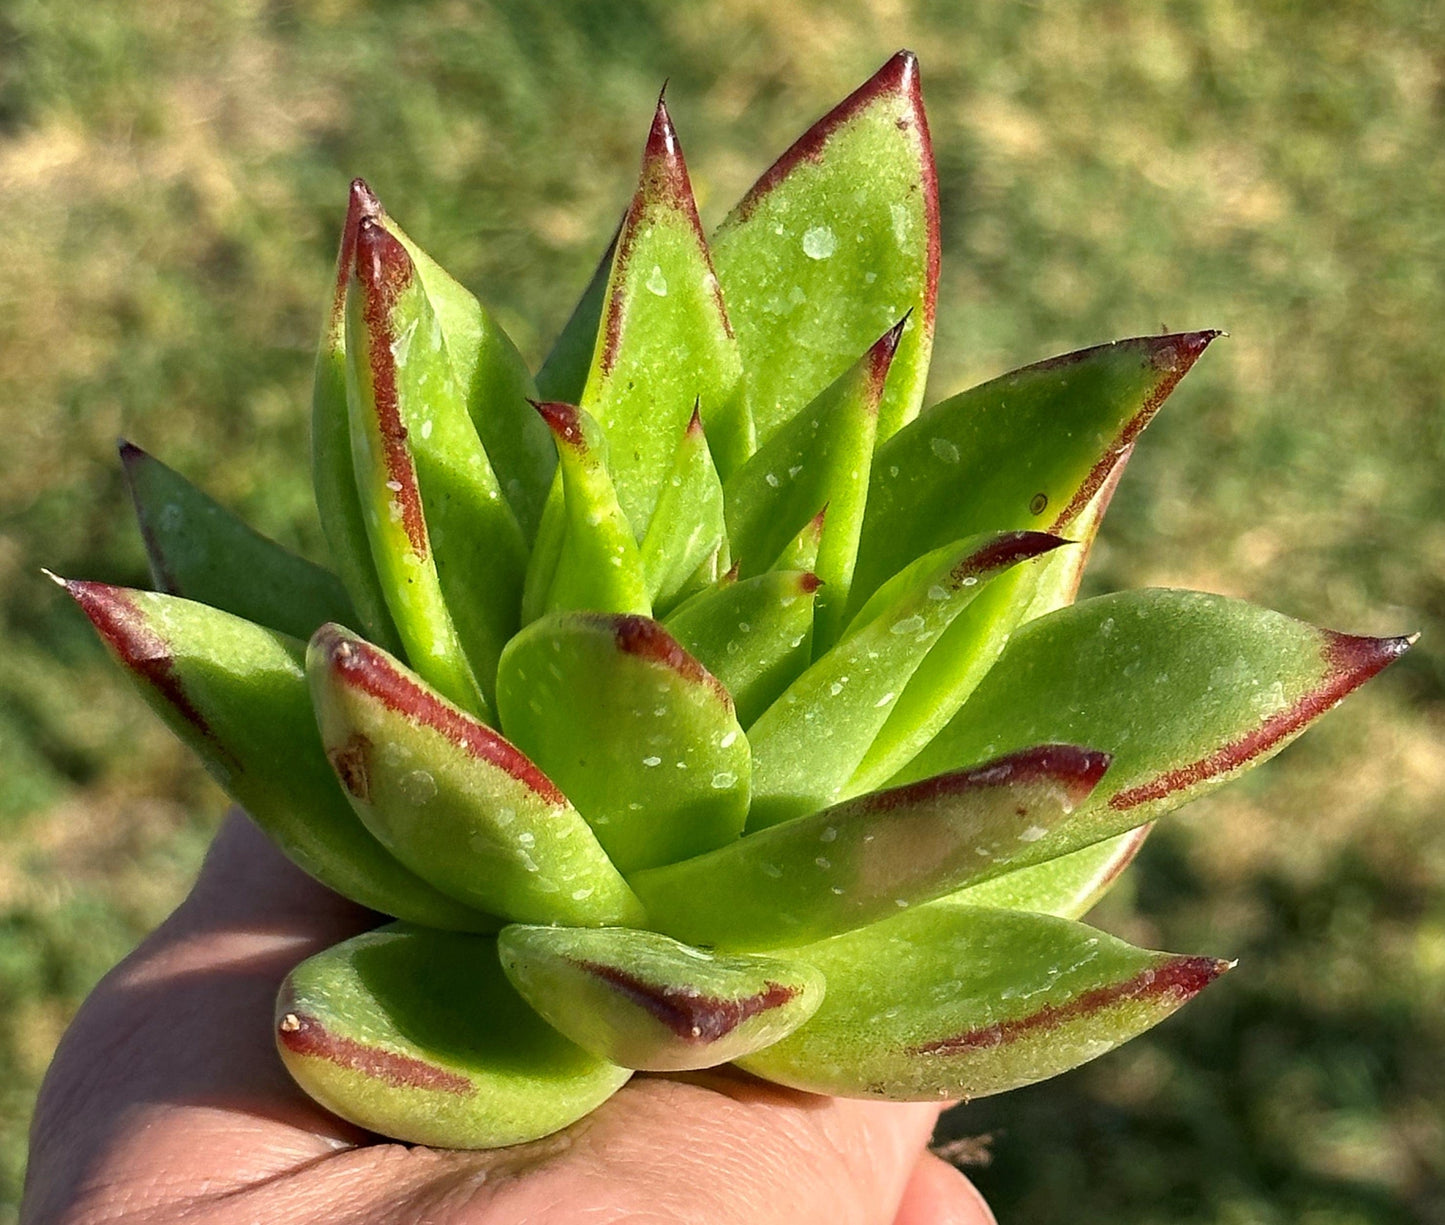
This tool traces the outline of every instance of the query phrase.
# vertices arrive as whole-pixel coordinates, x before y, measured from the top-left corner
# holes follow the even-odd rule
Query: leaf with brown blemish
[[[591,925],[641,922],[642,909],[578,812],[547,776],[502,736],[451,703],[384,652],[336,626],[325,626],[313,637],[306,664],[320,732],[329,757],[361,821],[398,860],[460,902],[513,921]]]
[[[1068,745],[1045,745],[991,761],[975,768],[844,801],[825,810],[753,833],[742,840],[691,860],[634,874],[630,879],[654,926],[681,940],[733,949],[768,949],[817,940],[878,921],[902,908],[928,902],[962,887],[1038,860],[1048,835],[1063,825],[1091,792],[1108,766],[1108,755]]]
[[[808,966],[755,956],[726,956],[688,946],[656,933],[622,928],[580,929],[510,926],[498,936],[502,966],[516,988],[548,1022],[585,1049],[622,1066],[640,1070],[673,1071],[716,1066],[770,1045],[801,1025],[817,1008],[825,993],[822,976]]]

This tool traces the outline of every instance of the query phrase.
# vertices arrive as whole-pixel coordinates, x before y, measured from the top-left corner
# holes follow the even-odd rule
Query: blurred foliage
[[[175,902],[194,869],[222,800],[106,665],[88,630],[37,569],[139,584],[146,578],[112,446],[123,431],[290,545],[318,552],[306,463],[309,368],[349,177],[364,174],[408,230],[485,298],[534,359],[566,316],[624,203],[656,90],[664,77],[707,216],[715,219],[800,128],[902,44],[920,51],[943,192],[944,262],[935,386],[937,395],[1053,352],[1162,327],[1229,327],[1150,431],[1117,498],[1091,580],[1094,588],[1173,583],[1244,595],[1314,621],[1359,632],[1426,631],[1417,651],[1274,765],[1195,807],[1150,842],[1124,898],[1109,899],[1100,921],[1143,943],[1240,956],[1242,968],[1149,1038],[1059,1081],[955,1111],[952,1133],[993,1132],[994,1164],[976,1175],[1006,1221],[1343,1225],[1445,1219],[1445,625],[1445,417],[1439,335],[1445,307],[1445,7],[1425,0],[1002,3],[539,0],[364,5],[357,0],[6,0],[0,22],[0,689],[0,1223],[14,1217],[30,1100],[65,1020],[97,977]]]

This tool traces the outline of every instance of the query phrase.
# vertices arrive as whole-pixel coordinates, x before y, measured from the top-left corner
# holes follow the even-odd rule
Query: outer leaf
[[[643,561],[631,529],[619,505],[608,469],[606,444],[595,421],[571,405],[541,402],[534,406],[554,434],[560,459],[560,482],[546,509],[529,567],[522,616],[530,621],[548,611],[574,609],[651,614]]]
[[[382,213],[381,223],[404,247],[413,264],[441,332],[454,377],[499,489],[528,541],[535,533],[556,467],[556,454],[549,434],[529,405],[536,392],[526,364],[509,337],[476,298],[410,239],[390,217]]]
[[[962,711],[894,781],[920,778],[1046,738],[1081,739],[1114,755],[1109,777],[1051,846],[1061,854],[1149,822],[1275,752],[1343,697],[1403,653],[1411,640],[1355,637],[1323,630],[1238,600],[1192,592],[1146,589],[1079,603],[1024,625]]]
[[[788,954],[824,972],[829,988],[819,1013],[790,1037],[738,1062],[757,1075],[794,1087],[825,1094],[905,1100],[970,1099],[1046,1079],[1096,1057],[1160,1022],[1231,966],[1229,962],[1139,950],[1103,933],[1062,919],[981,908],[933,906]]]
[[[129,442],[121,441],[120,453],[142,532],[156,589],[206,604],[296,637],[306,637],[324,620],[357,621],[344,587],[335,576],[259,534],[169,467]]]
[[[373,218],[363,217],[358,227],[355,264],[347,295],[347,389],[355,471],[373,557],[391,613],[410,660],[430,682],[457,703],[488,717],[491,712],[445,601],[424,510],[411,428],[425,408],[425,384],[435,381],[442,396],[451,399],[450,377],[445,367],[426,360],[421,345],[414,359],[409,354],[415,328],[435,336],[435,323],[403,248]],[[397,347],[404,345],[408,360],[398,361]]]
[[[817,810],[837,798],[857,769],[889,716],[892,703],[949,624],[995,576],[1062,543],[1042,533],[1012,533],[961,541],[931,557],[903,583],[896,598],[804,672],[749,730],[753,749],[753,806],[748,819],[749,829],[757,829]]]
[[[682,153],[664,103],[660,100],[644,154],[640,184],[618,237],[598,340],[580,405],[597,419],[609,440],[617,497],[638,538],[643,535],[671,466],[674,443],[698,402],[720,466],[725,472],[743,460],[751,447],[751,432],[740,390],[741,362],[698,217]]]
[[[866,354],[785,425],[724,485],[729,543],[747,576],[765,572],[827,506],[815,569],[825,588],[820,604],[818,621],[823,645],[835,638],[847,599],[868,490],[879,405],[903,327],[900,322],[873,343]]]
[[[499,671],[498,702],[505,734],[558,784],[592,826],[611,859],[624,873],[701,853],[736,838],[742,827],[749,797],[749,750],[726,690],[657,623],[645,617],[559,612],[528,625],[508,646]]]
[[[969,887],[937,904],[983,906],[1056,915],[1067,918],[1080,918],[1104,895],[1137,855],[1153,826],[1145,825],[1054,859],[1004,874],[983,883]]]
[[[696,949],[655,933],[619,928],[589,930],[510,926],[497,939],[503,968],[518,991],[550,1024],[585,1049],[622,1066],[659,1072],[714,1067],[767,1046],[793,1031],[815,1012],[823,997],[824,978],[809,966],[760,957],[727,957]]]
[[[220,611],[179,598],[72,580],[64,584],[148,702],[230,796],[242,805],[296,865],[335,891],[369,908],[441,928],[492,930],[495,921],[443,895],[395,861],[358,821],[332,775],[317,731],[303,669],[303,644]]]
[[[649,595],[653,604],[662,610],[670,610],[691,584],[700,567],[716,554],[725,540],[722,487],[712,460],[699,413],[696,408],[674,454],[671,471],[664,483],[640,550]]]
[[[1171,391],[1218,332],[1210,331],[1121,341],[1059,357],[1018,370],[932,406],[918,420],[878,449],[850,605],[857,609],[881,583],[922,553],[973,532],[1035,527],[1058,534],[1072,524]]]
[[[336,626],[324,626],[312,640],[306,665],[326,753],[363,823],[397,859],[459,902],[514,920],[589,925],[641,922],[642,909],[582,818],[547,776],[501,736],[447,701],[389,655]]]
[[[359,936],[302,962],[285,980],[276,1005],[276,1040],[283,1063],[304,1090],[328,1109],[366,1129],[407,1142],[457,1148],[489,1148],[525,1142],[555,1132],[598,1107],[629,1078],[630,1072],[583,1052],[540,1019],[509,985],[498,961],[495,940],[397,926]]]
[[[724,685],[734,700],[739,724],[749,727],[810,663],[814,596],[819,585],[816,576],[807,572],[773,571],[750,579],[723,584],[688,601],[665,622],[670,633]]]
[[[937,184],[915,57],[903,51],[807,132],[759,179],[714,235],[714,255],[749,375],[749,394],[761,443],[845,370],[865,346],[911,309],[919,322],[903,339],[879,414],[878,438],[887,438],[915,415],[921,402],[933,337],[939,249]]]
[[[966,771],[859,798],[771,828],[697,858],[635,874],[631,880],[655,927],[685,941],[737,949],[767,949],[817,940],[872,923],[903,909],[1037,860],[1040,842],[1067,819],[1098,782],[1110,762],[1108,756],[1062,744],[1023,751]]]
[[[382,206],[363,180],[358,178],[351,183],[348,208],[338,255],[335,287],[318,351],[314,377],[312,413],[312,465],[317,507],[334,565],[349,594],[368,637],[392,650],[400,650],[400,642],[373,559],[353,462],[346,385],[346,309],[347,288],[355,262],[357,232],[362,219],[382,217]]]
[[[539,397],[546,400],[575,404],[581,399],[595,349],[603,310],[607,300],[607,288],[617,244],[617,234],[614,234],[584,291],[537,373],[536,382]]]

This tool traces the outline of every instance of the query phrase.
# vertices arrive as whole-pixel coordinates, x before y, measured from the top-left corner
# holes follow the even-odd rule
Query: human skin
[[[939,1107],[821,1098],[722,1071],[679,1077],[637,1076],[592,1115],[553,1137],[503,1150],[463,1153],[384,1142],[329,1115],[292,1084],[275,1053],[271,1030],[272,1001],[283,975],[301,959],[376,924],[378,918],[319,886],[285,861],[244,815],[236,813],[222,827],[191,895],[86,1001],[61,1043],[42,1089],[33,1125],[22,1225],[156,1225],[162,1222],[245,1223],[289,1220],[354,1225],[425,1221],[430,1225],[663,1224],[983,1225],[995,1219],[966,1178],[925,1149]]]

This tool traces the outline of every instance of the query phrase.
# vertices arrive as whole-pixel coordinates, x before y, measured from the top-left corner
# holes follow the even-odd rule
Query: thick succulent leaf
[[[549,611],[577,609],[648,615],[651,610],[642,558],[628,520],[619,505],[607,464],[608,448],[596,422],[586,413],[566,403],[538,402],[534,407],[554,434],[560,461],[559,483],[549,500],[528,569],[522,609],[523,620],[531,621]]]
[[[897,1100],[968,1099],[1011,1089],[1051,1077],[1107,1052],[1164,1019],[1231,966],[1228,961],[1139,950],[1107,934],[1064,919],[985,908],[931,906],[786,954],[822,971],[829,985],[823,1004],[811,1020],[777,1044],[739,1061],[748,1071],[779,1083],[818,1093]]]
[[[1040,581],[1057,558],[1074,551],[1072,544],[1027,560],[995,578],[944,630],[902,689],[859,766],[845,788],[844,794],[860,794],[882,786],[945,726],[998,659],[1015,627],[1025,618]],[[935,555],[930,553],[884,585],[854,619],[854,624],[865,624],[897,597],[895,593]]]
[[[607,289],[621,225],[603,254],[582,294],[537,373],[536,382],[539,397],[546,400],[575,404],[582,398],[596,345],[603,310],[607,300]]]
[[[1086,566],[1105,514],[1121,479],[1133,449],[1131,445],[1119,453],[1103,482],[1073,521],[1064,528],[1075,547],[1058,552],[1040,566],[1030,603],[1019,620],[1031,620],[1073,603],[1078,593]]]
[[[1058,357],[1013,372],[930,407],[919,419],[878,448],[852,594],[855,609],[880,585],[917,556],[950,541],[979,531],[1032,528],[1066,533],[1179,380],[1218,333],[1207,331],[1125,340]]]
[[[362,822],[397,859],[444,892],[473,907],[516,921],[595,925],[641,922],[642,909],[580,815],[550,779],[503,737],[446,700],[388,654],[336,626],[323,626],[312,639],[306,666],[325,752]]]
[[[815,575],[804,571],[774,571],[745,580],[723,583],[687,602],[665,621],[668,631],[725,686],[734,701],[738,722],[746,728],[771,705],[810,662],[814,599],[819,584]]]
[[[1154,820],[1277,751],[1317,717],[1404,652],[1411,640],[1356,637],[1324,630],[1239,600],[1187,591],[1143,590],[1104,596],[1065,608],[1021,627],[971,699],[930,745],[894,779],[906,782],[1047,739],[1082,741],[1111,753],[1115,761],[1108,777],[1065,829],[1048,841],[1059,855]]]
[[[312,475],[319,517],[329,547],[332,563],[346,588],[368,638],[393,650],[401,650],[401,641],[394,626],[373,558],[353,461],[346,381],[346,297],[355,257],[358,229],[362,219],[382,217],[382,206],[361,178],[351,183],[348,210],[340,241],[334,293],[323,329],[314,372],[312,408]]]
[[[700,567],[717,554],[725,539],[722,486],[713,463],[699,412],[695,410],[679,441],[670,472],[663,485],[640,549],[647,590],[652,603],[661,613],[670,610],[693,582]]]
[[[939,251],[937,184],[915,57],[900,51],[869,80],[803,135],[760,179],[723,222],[713,239],[714,256],[748,372],[750,403],[761,443],[844,371],[867,344],[912,309],[917,320],[903,338],[879,413],[878,438],[886,438],[915,416],[922,399],[933,338]]]
[[[779,555],[772,568],[782,570],[813,571],[817,563],[826,524],[827,510],[826,504],[798,533]]]
[[[983,883],[966,888],[936,904],[984,906],[1078,918],[1087,913],[1109,889],[1137,855],[1153,825],[1147,825],[1047,861],[1001,875]]]
[[[529,405],[536,392],[526,364],[509,337],[475,297],[420,248],[384,213],[379,221],[403,245],[414,266],[441,333],[454,378],[498,486],[527,540],[534,536],[552,481],[557,457],[548,431]],[[429,514],[432,497],[427,489]]]
[[[416,450],[433,396],[457,409],[461,406],[433,315],[403,247],[373,218],[363,217],[358,227],[355,261],[347,293],[346,383],[356,477],[373,558],[390,611],[410,661],[422,675],[454,701],[488,718],[490,709],[444,597],[423,502]],[[446,429],[449,444],[455,431]]]
[[[1013,566],[1058,546],[1060,540],[1042,533],[1014,532],[971,538],[936,552],[901,584],[897,595],[802,674],[748,730],[753,749],[753,805],[748,820],[749,830],[762,828],[818,809],[838,798],[888,719],[892,705],[939,636],[993,579]]]
[[[391,857],[358,820],[336,782],[318,734],[304,673],[304,644],[214,609],[179,598],[72,580],[64,584],[152,708],[197,756],[224,790],[244,808],[298,866],[335,891],[374,910],[441,928],[493,931],[496,922],[434,889]]]
[[[581,1047],[618,1065],[640,1070],[675,1071],[716,1066],[765,1047],[792,1032],[815,1012],[824,995],[823,976],[805,964],[753,956],[724,956],[685,945],[657,933],[624,928],[582,929],[511,925],[498,936],[501,964],[515,987],[543,1018]]]
[[[519,996],[501,969],[495,939],[398,926],[357,936],[301,963],[287,977],[278,996],[275,1018],[276,1046],[287,1069],[305,1091],[329,1110],[364,1128],[404,1142],[458,1148],[490,1148],[526,1142],[550,1134],[586,1115],[625,1083],[631,1072],[583,1051],[544,1022]]]
[[[624,873],[692,856],[737,838],[749,804],[750,751],[726,689],[659,624],[645,617],[588,613],[555,613],[532,623],[511,642],[503,656],[498,679],[498,704],[504,733],[563,790],[587,820],[613,861]]]
[[[617,497],[637,536],[643,536],[672,463],[674,446],[697,403],[720,468],[726,473],[751,450],[751,431],[741,390],[741,361],[699,220],[685,164],[664,103],[660,100],[644,154],[639,187],[618,235],[596,347],[580,405],[598,420],[609,441]]]
[[[836,635],[847,600],[868,491],[879,405],[903,326],[901,322],[878,339],[859,360],[775,434],[724,486],[729,543],[746,577],[764,572],[795,544],[799,533],[806,533],[821,510],[827,508],[814,568],[825,588],[819,600],[818,629],[830,641]]]
[[[1047,745],[1004,757],[975,768],[851,800],[755,834],[697,858],[635,874],[631,879],[653,926],[684,941],[735,949],[767,949],[814,941],[872,923],[911,905],[932,901],[966,885],[1036,861],[1048,835],[1068,820],[1108,767],[1108,755],[1066,745]]]
[[[337,577],[258,533],[171,468],[125,440],[119,448],[157,590],[206,604],[295,637],[306,638],[318,625],[331,620],[356,623],[356,617],[345,589]]]

